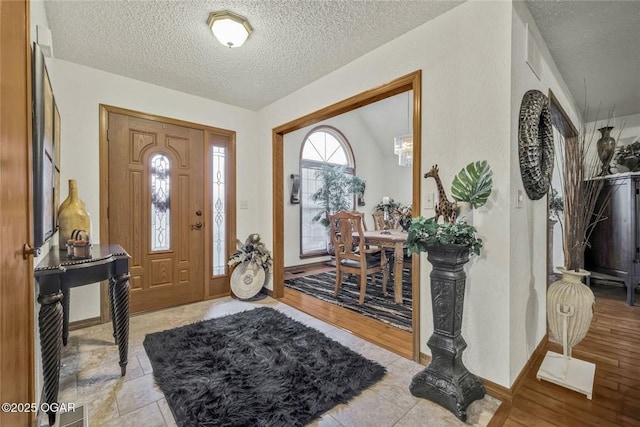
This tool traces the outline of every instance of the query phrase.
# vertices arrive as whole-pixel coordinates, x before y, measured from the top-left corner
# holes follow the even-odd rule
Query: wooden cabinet
[[[590,239],[591,247],[587,247],[585,254],[585,266],[587,270],[614,276],[624,280],[627,291],[627,303],[632,306],[634,302],[635,289],[640,280],[640,173],[626,173],[605,178],[607,179],[596,206],[596,213],[601,207],[608,196],[610,200],[608,205],[604,207],[604,219],[596,224]]]

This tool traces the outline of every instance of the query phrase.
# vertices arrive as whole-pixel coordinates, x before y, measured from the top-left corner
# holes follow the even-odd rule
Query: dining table
[[[393,230],[377,230],[363,231],[362,233],[366,245],[372,246],[376,246],[384,248],[390,248],[394,250],[394,302],[401,305],[403,301],[402,295],[404,252],[407,239],[409,233],[399,230],[391,229]],[[358,238],[358,233],[354,233],[354,237]]]

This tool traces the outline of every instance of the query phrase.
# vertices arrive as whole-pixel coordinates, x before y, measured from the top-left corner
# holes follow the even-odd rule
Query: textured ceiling
[[[462,1],[419,0],[415,1],[351,0],[271,0],[81,1],[45,0],[45,7],[53,37],[55,57],[241,107],[258,110],[458,5]],[[569,1],[525,0],[579,109],[585,104],[585,84],[590,116],[606,117],[614,107],[616,116],[640,113],[640,1]],[[229,9],[247,17],[255,30],[242,48],[228,49],[217,42],[205,23],[210,11]]]
[[[46,0],[45,7],[53,39],[54,55],[58,58],[233,105],[257,110],[283,97],[458,5],[462,1],[374,1],[279,0],[231,1],[74,1]],[[221,45],[213,36],[206,22],[210,12],[226,9],[245,16],[255,30],[242,48],[230,49]]]
[[[605,119],[614,113],[617,117],[640,113],[640,1],[623,1],[619,0],[605,1],[553,1],[527,0],[526,4],[534,17],[557,66],[574,98],[579,109],[583,109],[585,102],[585,93],[589,113],[587,120]]]

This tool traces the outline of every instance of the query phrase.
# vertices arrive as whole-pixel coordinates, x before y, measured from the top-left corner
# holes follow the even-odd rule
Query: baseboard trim
[[[520,373],[512,385],[511,390],[511,395],[509,401],[511,401],[513,397],[521,386],[528,373],[532,370],[536,363],[538,359],[544,355],[545,344],[546,345],[548,341],[548,334],[545,335],[539,343],[527,362],[521,370]]]
[[[71,322],[69,324],[69,330],[71,331],[88,327],[98,325],[102,323],[101,318],[100,316],[97,317],[89,318],[77,321]]]
[[[516,380],[510,388],[500,385],[484,378],[480,377],[487,393],[492,396],[500,400],[504,403],[511,403],[514,396],[522,384],[524,379],[533,368],[538,360],[544,353],[545,344],[546,344],[549,336],[545,335],[540,342],[520,372]],[[420,352],[419,359],[419,363],[426,366],[431,360],[430,356]]]

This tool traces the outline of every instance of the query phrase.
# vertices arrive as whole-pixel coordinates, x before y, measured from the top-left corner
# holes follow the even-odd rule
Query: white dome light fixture
[[[212,12],[209,17],[207,22],[213,33],[220,43],[230,48],[239,47],[244,43],[253,30],[247,19],[239,15],[229,11],[221,11],[219,12]]]

